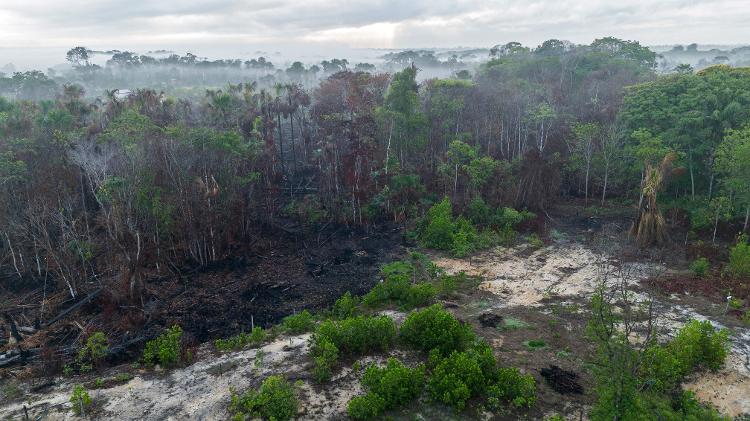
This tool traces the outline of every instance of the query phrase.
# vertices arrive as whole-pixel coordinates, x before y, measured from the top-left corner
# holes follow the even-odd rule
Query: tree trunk
[[[718,222],[721,209],[721,205],[719,204],[716,211],[715,218],[714,230],[713,231],[712,244],[715,244],[715,240],[717,232]]]
[[[747,232],[748,224],[750,217],[750,206],[749,204],[746,208],[746,213],[743,228],[743,232]]]
[[[609,162],[610,161],[606,160],[605,165],[605,175],[603,184],[602,197],[601,202],[602,206],[603,206],[605,202],[606,190],[607,190],[608,176]]]

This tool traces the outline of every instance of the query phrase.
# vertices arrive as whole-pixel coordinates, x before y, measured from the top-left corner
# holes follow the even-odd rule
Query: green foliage
[[[539,248],[543,246],[544,244],[543,240],[541,239],[537,233],[533,233],[528,236],[527,240],[531,248]]]
[[[348,290],[343,296],[336,300],[332,309],[332,316],[338,319],[343,319],[355,316],[359,313],[358,307],[360,303],[361,299],[357,296],[353,296]]]
[[[475,336],[470,327],[459,321],[438,303],[425,309],[409,314],[401,327],[400,336],[404,342],[420,350],[428,352],[434,349],[444,356],[456,350],[464,350],[474,341]]]
[[[597,346],[597,354],[592,366],[596,382],[595,391],[597,400],[592,409],[591,419],[609,419],[636,420],[655,418],[669,420],[696,419],[716,419],[712,410],[693,405],[690,400],[681,398],[679,392],[679,385],[684,377],[700,367],[716,370],[722,366],[727,352],[729,333],[725,330],[715,330],[709,321],[690,321],[681,329],[673,340],[663,346],[653,341],[643,349],[634,346],[619,328],[624,318],[638,317],[633,314],[616,312],[604,291],[600,290],[592,299],[592,314],[587,333]]]
[[[447,197],[440,202],[429,209],[426,215],[426,227],[421,237],[421,239],[425,247],[441,250],[448,250],[452,248],[454,227],[452,212],[452,205]]]
[[[373,393],[367,393],[367,394],[354,397],[349,401],[347,408],[347,412],[350,417],[355,420],[370,420],[375,418],[385,411],[385,401],[380,395]]]
[[[329,380],[333,373],[333,369],[340,356],[351,356],[362,355],[366,353],[386,350],[392,346],[396,337],[396,326],[392,319],[386,316],[367,317],[363,316],[357,316],[337,321],[327,320],[320,324],[310,339],[310,345],[311,355],[315,364],[312,375],[320,382]]]
[[[704,257],[699,257],[690,264],[690,269],[694,275],[701,278],[705,276],[708,272],[710,268],[709,260]]]
[[[528,349],[533,350],[538,350],[546,348],[547,346],[546,342],[543,340],[536,339],[538,340],[530,340],[525,342],[524,344]]]
[[[327,337],[322,335],[318,335],[312,337],[310,352],[314,362],[313,375],[317,382],[322,382],[330,380],[333,374],[333,369],[339,357],[339,351],[335,344]]]
[[[685,374],[699,367],[703,367],[713,370],[717,370],[723,366],[728,350],[729,333],[726,329],[716,330],[709,321],[703,321],[691,320],[682,328],[674,339],[669,343],[668,347],[678,360]]]
[[[270,376],[263,381],[259,390],[249,390],[240,395],[232,392],[229,410],[233,415],[233,420],[243,420],[257,418],[273,421],[287,421],[297,416],[298,402],[293,385],[280,376]]]
[[[383,266],[380,273],[385,279],[363,297],[362,303],[369,307],[375,307],[389,303],[394,303],[404,309],[408,309],[427,305],[433,300],[437,292],[435,286],[430,283],[417,281],[428,281],[437,275],[437,268],[427,260],[418,256],[410,261],[396,261]]]
[[[156,338],[147,342],[142,357],[144,364],[152,366],[158,363],[164,367],[172,367],[176,365],[182,360],[181,345],[182,330],[180,326],[174,325],[164,333]]]
[[[88,337],[85,345],[78,352],[76,360],[79,364],[84,364],[88,363],[93,364],[97,363],[103,359],[108,354],[109,350],[107,339],[103,332],[95,332]]]
[[[91,407],[92,401],[87,391],[83,385],[79,384],[74,386],[74,388],[69,400],[71,404],[73,412],[77,415],[83,415],[88,407]]]
[[[481,198],[477,197],[470,202],[467,208],[467,218],[460,216],[454,220],[452,216],[452,207],[450,201],[446,198],[431,207],[422,222],[422,226],[419,232],[419,237],[423,246],[441,250],[450,250],[455,257],[463,257],[481,249],[487,248],[500,244],[510,245],[515,239],[516,233],[513,228],[518,224],[536,216],[527,211],[519,212],[511,208],[499,208],[495,210],[491,209]],[[481,224],[487,227],[480,232],[474,224]]]
[[[366,353],[385,350],[391,347],[396,337],[396,327],[394,322],[390,317],[384,316],[358,316],[336,321],[327,320],[320,324],[314,335],[326,337],[337,347],[342,355],[362,355]]]
[[[743,235],[738,240],[735,246],[730,249],[728,268],[730,274],[735,277],[746,277],[750,276],[750,244],[748,244],[747,236]]]
[[[315,324],[314,316],[307,310],[303,310],[302,312],[287,316],[282,320],[281,325],[282,329],[287,333],[295,335],[304,333],[312,330]]]
[[[366,369],[362,381],[363,385],[369,391],[364,395],[355,397],[349,402],[348,413],[354,419],[362,420],[371,419],[381,414],[384,410],[396,408],[406,404],[420,395],[424,384],[425,372],[424,364],[414,368],[409,368],[395,358],[389,358],[385,367],[379,367],[373,364]]]
[[[529,374],[521,374],[519,370],[515,368],[499,368],[497,375],[497,380],[487,388],[487,402],[490,409],[497,410],[501,409],[503,404],[508,403],[517,408],[523,407],[530,408],[536,401],[536,383],[533,377]]]
[[[454,351],[444,358],[440,357],[436,349],[430,355],[431,362],[434,366],[428,384],[428,389],[434,399],[460,410],[464,408],[467,400],[484,392],[487,385],[497,380],[497,372],[494,357],[490,348],[485,343],[479,343],[465,351]]]
[[[219,351],[239,350],[247,346],[254,347],[261,345],[268,335],[262,328],[255,326],[249,334],[244,332],[226,339],[217,339],[214,344],[216,349]]]

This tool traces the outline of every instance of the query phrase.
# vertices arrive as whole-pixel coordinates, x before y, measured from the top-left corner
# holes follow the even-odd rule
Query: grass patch
[[[526,329],[530,329],[534,326],[520,319],[512,317],[504,317],[502,325],[497,328],[503,330],[513,330]]]
[[[543,349],[547,347],[547,343],[543,340],[537,339],[535,340],[531,340],[524,342],[524,345],[530,350],[534,351]]]

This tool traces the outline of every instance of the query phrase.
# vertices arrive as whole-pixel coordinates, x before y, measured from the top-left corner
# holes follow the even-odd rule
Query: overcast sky
[[[173,49],[181,53],[190,50],[242,55],[259,50],[318,50],[325,52],[337,48],[377,48],[489,46],[514,40],[534,47],[547,38],[557,38],[584,44],[606,35],[638,40],[647,45],[680,43],[729,44],[750,43],[750,0],[401,0],[71,0],[0,0],[0,64],[14,60],[6,55],[19,54],[19,49],[66,49],[77,44],[96,49],[130,49],[140,51],[159,48]]]

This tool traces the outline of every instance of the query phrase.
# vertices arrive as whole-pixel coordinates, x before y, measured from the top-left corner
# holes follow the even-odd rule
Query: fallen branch
[[[47,327],[61,319],[67,315],[85,304],[90,303],[104,288],[99,288],[90,294],[80,301],[64,310],[55,317],[49,321],[45,322],[43,326]]]

